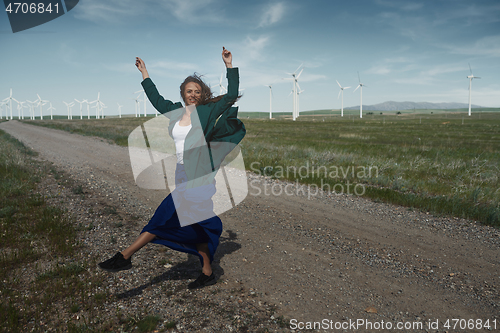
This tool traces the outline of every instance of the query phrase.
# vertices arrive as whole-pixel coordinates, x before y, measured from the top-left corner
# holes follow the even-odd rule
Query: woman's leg
[[[157,236],[148,232],[143,232],[136,240],[135,242],[126,249],[122,251],[121,252],[124,258],[125,259],[129,259],[132,255],[154,239]]]
[[[202,256],[203,260],[203,264],[202,271],[205,275],[209,276],[212,274],[212,270],[210,260],[210,254],[208,246],[208,243],[199,243],[201,244],[196,244],[197,249],[199,254]]]

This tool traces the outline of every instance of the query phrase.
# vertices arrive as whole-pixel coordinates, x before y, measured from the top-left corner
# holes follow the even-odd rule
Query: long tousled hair
[[[222,99],[224,95],[220,95],[216,97],[213,96],[213,93],[210,88],[201,78],[202,77],[195,73],[192,75],[188,76],[180,86],[180,93],[182,100],[186,103],[184,94],[186,85],[191,82],[198,84],[201,88],[201,95],[197,105],[203,105],[217,102]],[[241,96],[240,94],[234,101],[230,102],[231,105],[235,103]]]

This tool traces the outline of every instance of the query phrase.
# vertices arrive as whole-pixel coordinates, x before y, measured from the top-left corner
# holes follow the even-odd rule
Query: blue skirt
[[[196,223],[185,226],[181,226],[175,204],[174,203],[173,195],[182,196],[185,190],[184,185],[186,183],[187,177],[182,164],[177,164],[175,175],[176,189],[165,198],[156,210],[153,216],[149,222],[140,233],[148,232],[157,236],[151,243],[161,244],[175,250],[192,254],[198,256],[203,267],[203,259],[196,248],[196,244],[203,243],[208,243],[210,255],[210,261],[213,261],[214,254],[219,244],[219,239],[222,232],[222,222],[219,217],[212,213],[213,217],[204,220]],[[203,203],[197,202],[190,206],[190,210],[202,210],[213,209],[213,205],[211,197],[205,199]],[[215,184],[212,184],[214,190],[209,193],[215,193]],[[183,208],[181,214],[186,214]]]

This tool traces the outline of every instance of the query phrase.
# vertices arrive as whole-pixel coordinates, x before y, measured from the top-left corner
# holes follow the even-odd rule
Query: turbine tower
[[[362,89],[364,85],[361,83],[359,73],[358,71],[358,76],[359,84],[353,92],[354,93],[359,87],[360,89],[360,118],[362,118]]]
[[[269,85],[268,86],[270,90],[270,108],[269,119],[272,119],[272,86],[271,84]]]
[[[6,103],[2,101],[0,103],[0,119],[3,119],[3,106],[7,104]],[[8,119],[7,115],[6,114],[6,119]]]
[[[472,81],[475,77],[475,79],[480,79],[480,77],[477,77],[473,75],[471,67],[469,62],[470,74],[470,75],[466,77],[469,79],[469,106],[468,115],[471,116],[471,89]]]
[[[297,82],[298,91],[297,92],[297,108],[298,112],[300,111],[299,96],[303,91],[304,93],[304,90],[301,90],[300,86],[299,86]]]
[[[339,94],[338,97],[339,99],[340,95],[342,95],[341,106],[341,117],[343,117],[343,91],[344,89],[348,89],[351,87],[342,87],[338,81],[336,81],[338,84],[340,88]]]

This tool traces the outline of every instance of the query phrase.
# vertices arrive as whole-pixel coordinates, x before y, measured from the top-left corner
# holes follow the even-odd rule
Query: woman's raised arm
[[[222,58],[226,66],[226,68],[233,68],[232,65],[232,56],[231,52],[225,49],[225,47],[223,47],[222,56]]]
[[[165,113],[182,107],[181,103],[173,103],[169,100],[164,99],[159,93],[156,87],[149,77],[149,75],[144,62],[140,57],[136,57],[136,62],[135,64],[140,72],[142,73],[143,80],[141,84],[149,100],[156,110],[163,114]]]
[[[144,62],[141,58],[137,57],[136,58],[136,62],[135,64],[140,72],[142,73],[143,80],[150,77],[149,76],[149,75]]]

